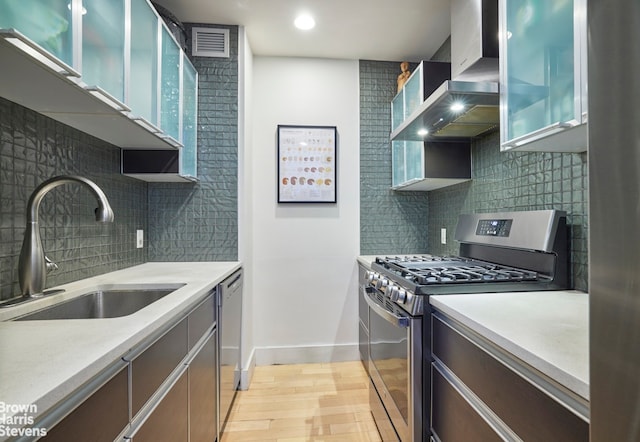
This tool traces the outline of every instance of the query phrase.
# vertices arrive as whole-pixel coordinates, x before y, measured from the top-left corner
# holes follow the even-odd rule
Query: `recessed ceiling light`
[[[301,14],[295,19],[294,24],[298,29],[305,30],[309,30],[315,27],[315,20],[310,15],[306,14]]]
[[[422,128],[418,130],[417,133],[420,136],[424,136],[428,135],[429,131],[427,129],[423,128]]]
[[[463,110],[464,110],[465,107],[463,103],[459,102],[456,102],[452,104],[450,109],[454,112],[459,112]]]

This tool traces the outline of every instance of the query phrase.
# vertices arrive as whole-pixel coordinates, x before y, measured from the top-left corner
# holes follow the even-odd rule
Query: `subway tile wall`
[[[146,249],[135,249],[135,230],[147,226],[147,184],[120,175],[120,150],[116,147],[0,97],[0,299],[7,299],[19,294],[18,275],[18,260],[26,223],[26,208],[28,199],[35,187],[48,178],[64,174],[80,175],[95,181],[105,193],[115,213],[115,223],[95,223],[94,210],[97,206],[94,198],[85,188],[75,184],[66,184],[52,190],[43,198],[39,212],[39,221],[45,252],[50,259],[58,264],[59,269],[48,275],[47,288],[146,262]]]
[[[473,161],[472,181],[430,192],[428,228],[430,241],[428,250],[437,254],[457,254],[458,244],[453,240],[458,214],[465,213],[551,209],[565,210],[568,214],[568,223],[570,228],[572,279],[575,289],[588,290],[588,201],[587,196],[588,180],[587,157],[585,153],[576,154],[564,153],[538,153],[499,152],[499,132],[496,131],[474,141],[472,149]],[[446,246],[440,243],[440,228],[446,228],[449,238]]]
[[[428,241],[427,221],[429,209],[427,192],[396,192],[391,190],[391,150],[389,138],[391,131],[390,103],[396,93],[396,79],[400,72],[399,62],[360,61],[360,179],[360,254],[367,255],[398,253],[423,253],[427,251]],[[416,66],[412,64],[411,71]]]
[[[223,28],[230,28],[230,58],[191,57],[199,76],[198,107],[198,182],[194,184],[176,183],[149,183],[149,261],[211,261],[238,260],[238,213],[237,209],[238,131],[238,27],[201,24],[185,24],[189,46],[191,41],[191,30],[193,26]]]

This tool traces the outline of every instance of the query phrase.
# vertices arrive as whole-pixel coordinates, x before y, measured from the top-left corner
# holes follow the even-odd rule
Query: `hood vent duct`
[[[202,27],[194,27],[192,30],[192,55],[200,57],[214,57],[229,58],[229,29],[225,29]]]

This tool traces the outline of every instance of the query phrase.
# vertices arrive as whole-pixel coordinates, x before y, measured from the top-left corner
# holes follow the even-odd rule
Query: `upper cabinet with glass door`
[[[51,63],[59,62],[61,66],[69,68],[58,71],[66,74],[73,72],[74,60],[73,46],[74,42],[74,32],[71,2],[67,0],[52,0],[44,2],[40,0],[2,0],[0,4],[0,29],[17,31],[31,41],[35,43],[40,50],[42,56],[49,56]]]
[[[587,93],[586,26],[586,0],[500,0],[500,97],[501,119],[501,150],[576,152],[587,151]]]
[[[41,113],[117,146],[140,149],[165,149],[182,147],[183,108],[193,109],[191,101],[186,108],[181,101],[185,95],[192,101],[194,84],[189,83],[195,72],[191,63],[169,33],[166,26],[148,0],[0,0],[0,96]],[[186,95],[181,92],[184,63],[190,67],[191,78],[186,83],[190,89]],[[193,120],[193,114],[185,117]]]

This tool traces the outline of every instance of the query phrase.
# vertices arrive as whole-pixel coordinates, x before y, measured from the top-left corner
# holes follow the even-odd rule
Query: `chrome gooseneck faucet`
[[[33,297],[42,296],[46,282],[46,276],[49,271],[56,269],[57,265],[49,260],[45,255],[39,230],[38,219],[39,206],[44,196],[51,190],[61,185],[75,182],[86,185],[97,199],[99,206],[95,211],[96,221],[101,222],[114,222],[114,213],[103,191],[92,181],[84,177],[67,175],[62,175],[46,180],[35,189],[29,199],[27,207],[27,223],[19,261],[19,282],[23,297]]]

